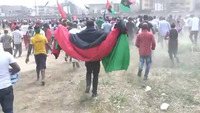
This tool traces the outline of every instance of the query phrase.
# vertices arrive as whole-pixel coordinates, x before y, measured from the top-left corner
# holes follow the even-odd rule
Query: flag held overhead
[[[111,13],[114,15],[117,13],[112,9],[112,7],[110,3],[109,0],[107,0],[107,2],[106,9]]]
[[[66,14],[61,6],[58,1],[58,0],[57,1],[58,8],[60,12],[62,18],[67,18]]]
[[[120,9],[121,10],[125,11],[126,12],[131,12],[130,5],[135,3],[135,0],[121,0]]]

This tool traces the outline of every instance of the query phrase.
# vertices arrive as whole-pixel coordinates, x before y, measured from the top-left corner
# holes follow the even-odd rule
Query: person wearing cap
[[[142,31],[137,37],[136,41],[136,45],[139,49],[140,63],[139,68],[138,75],[140,78],[143,70],[144,63],[146,62],[146,68],[144,78],[144,80],[148,80],[148,76],[150,69],[152,61],[151,57],[152,51],[153,50],[155,50],[156,45],[155,41],[154,36],[151,32],[148,31],[149,28],[147,23],[143,23],[142,27]]]
[[[37,81],[39,81],[40,77],[40,72],[42,76],[42,86],[46,85],[45,84],[45,76],[46,62],[47,56],[46,47],[45,49],[46,45],[51,51],[51,49],[50,45],[49,45],[46,37],[40,34],[40,28],[37,24],[34,28],[34,29],[36,33],[34,37],[32,37],[30,42],[28,51],[27,56],[25,62],[28,63],[29,61],[29,56],[31,53],[32,48],[34,47],[34,53],[36,65]]]
[[[2,111],[5,113],[13,113],[13,104],[14,98],[13,89],[12,85],[11,78],[10,76],[19,72],[20,71],[20,67],[19,66],[16,62],[13,56],[9,53],[4,51],[3,49],[3,45],[4,44],[0,43],[0,103],[2,107]]]
[[[4,43],[3,44],[4,51],[9,52],[11,54],[13,54],[12,46],[11,45],[12,41],[12,37],[9,35],[8,34],[8,30],[4,30],[4,35],[1,37],[0,42]]]
[[[19,26],[16,26],[15,30],[12,35],[13,39],[13,41],[15,48],[14,52],[14,56],[15,58],[17,54],[19,51],[19,57],[21,57],[22,53],[22,40],[23,36],[19,29]]]

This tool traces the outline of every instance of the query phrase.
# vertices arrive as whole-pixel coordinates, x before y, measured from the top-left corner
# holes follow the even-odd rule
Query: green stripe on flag
[[[130,7],[128,7],[122,4],[120,4],[120,10],[122,10],[126,12],[130,13],[131,11]]]

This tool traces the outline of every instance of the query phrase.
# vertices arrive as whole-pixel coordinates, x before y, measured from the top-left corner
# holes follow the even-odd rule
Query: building
[[[37,6],[36,9],[36,15],[46,16],[51,15],[53,15],[58,16],[60,13],[57,7],[55,6]]]
[[[30,16],[30,15],[33,11],[33,9],[25,7],[26,6],[11,6],[4,5],[0,6],[0,16],[7,17],[12,17],[17,16],[21,17]]]
[[[141,10],[153,10],[154,5],[153,7],[153,1],[151,0],[140,0]]]
[[[90,8],[90,13],[95,14],[102,14],[104,11],[105,13],[107,1],[105,0],[93,0],[92,3],[88,4],[88,5]],[[119,5],[121,0],[111,0],[113,1],[109,0],[112,2],[110,2],[114,11],[119,12]]]

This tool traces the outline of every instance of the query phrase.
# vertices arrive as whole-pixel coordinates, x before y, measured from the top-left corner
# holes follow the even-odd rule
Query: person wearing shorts
[[[31,53],[32,48],[34,47],[34,55],[36,64],[37,80],[38,82],[40,79],[40,72],[42,76],[41,82],[42,80],[42,86],[46,85],[45,84],[45,77],[46,61],[47,57],[46,46],[47,44],[47,47],[51,49],[49,45],[46,37],[40,34],[40,28],[37,24],[34,28],[35,32],[36,32],[35,36],[31,38],[31,42],[30,43],[28,52],[27,57],[25,62],[28,63],[29,61],[29,56]]]

